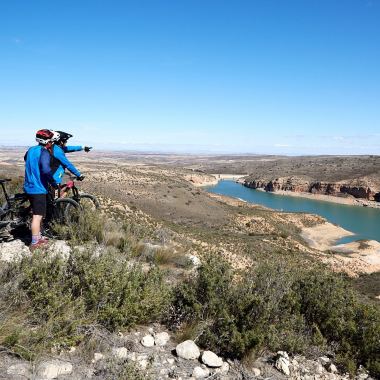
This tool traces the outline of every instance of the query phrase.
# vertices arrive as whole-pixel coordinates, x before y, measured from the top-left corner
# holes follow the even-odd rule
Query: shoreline
[[[222,180],[227,180],[236,181],[236,182],[240,179],[246,176],[246,174],[202,174],[204,175],[196,174],[191,174],[193,175],[188,175],[185,179],[191,182],[194,186],[199,187],[215,186],[216,185]]]
[[[308,246],[324,254],[321,261],[331,264],[334,270],[342,271],[353,277],[355,277],[363,273],[371,274],[380,271],[380,242],[373,240],[362,240],[341,244],[336,244],[341,238],[354,235],[353,233],[333,224],[329,222],[324,223],[316,226],[302,228],[300,235],[304,240]]]
[[[339,240],[345,237],[352,236],[356,235],[354,233],[334,224],[330,222],[326,222],[316,226],[310,227],[306,227],[302,228],[300,235],[310,247],[316,249],[320,251],[324,251],[332,249]]]
[[[294,197],[304,198],[313,200],[322,201],[339,204],[342,204],[352,206],[367,207],[376,209],[380,209],[380,202],[365,200],[366,199],[350,198],[346,198],[329,195],[323,194],[315,194],[304,192],[297,192],[282,190],[278,190],[271,192],[267,192],[276,195],[282,195]],[[266,192],[266,190],[260,188],[255,189],[256,190]]]

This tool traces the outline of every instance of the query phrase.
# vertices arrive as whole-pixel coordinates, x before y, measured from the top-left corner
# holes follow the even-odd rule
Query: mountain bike
[[[0,179],[0,183],[3,193],[5,200],[4,204],[1,205],[0,210],[0,238],[8,233],[12,229],[20,228],[21,227],[30,225],[31,218],[30,207],[28,199],[27,194],[23,193],[17,193],[13,195],[9,195],[6,189],[5,183],[12,181],[10,179]]]
[[[78,203],[82,208],[82,209],[86,209],[95,210],[100,208],[100,204],[97,198],[93,195],[86,193],[80,193],[74,181],[74,178],[70,178],[72,179],[66,183],[59,186],[57,194],[57,199],[71,199]]]
[[[11,181],[11,179],[0,179],[0,183],[3,193],[6,202],[0,207],[0,240],[8,239],[12,231],[15,231],[23,227],[30,227],[32,216],[32,212],[27,193],[19,193],[12,195],[8,194],[5,184]],[[47,214],[43,224],[43,229],[48,232],[52,230],[51,226],[55,222],[68,225],[77,222],[78,212],[82,207],[73,199],[69,198],[55,198],[53,194],[50,191],[47,196]]]

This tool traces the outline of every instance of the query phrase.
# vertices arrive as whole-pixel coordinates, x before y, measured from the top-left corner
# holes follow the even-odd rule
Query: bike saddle
[[[27,199],[28,197],[29,196],[25,193],[18,193],[14,194],[14,199],[16,200]]]

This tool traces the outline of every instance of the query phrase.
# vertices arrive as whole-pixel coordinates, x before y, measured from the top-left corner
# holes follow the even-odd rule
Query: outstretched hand
[[[92,148],[92,147],[85,146],[84,149],[85,152],[89,152]]]

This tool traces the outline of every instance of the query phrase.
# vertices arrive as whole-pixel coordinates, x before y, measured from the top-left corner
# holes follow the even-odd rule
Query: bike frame
[[[80,197],[79,195],[79,191],[77,187],[76,187],[74,182],[72,182],[72,184],[65,192],[69,193],[70,189],[71,190],[73,194],[72,194],[71,198],[77,201]],[[63,187],[59,187],[61,188],[58,188],[58,198],[61,198],[62,192],[64,188]],[[67,186],[67,184],[63,185],[66,186]]]
[[[11,201],[9,196],[6,190],[5,183],[6,182],[1,182],[1,185],[8,207],[11,207]]]

